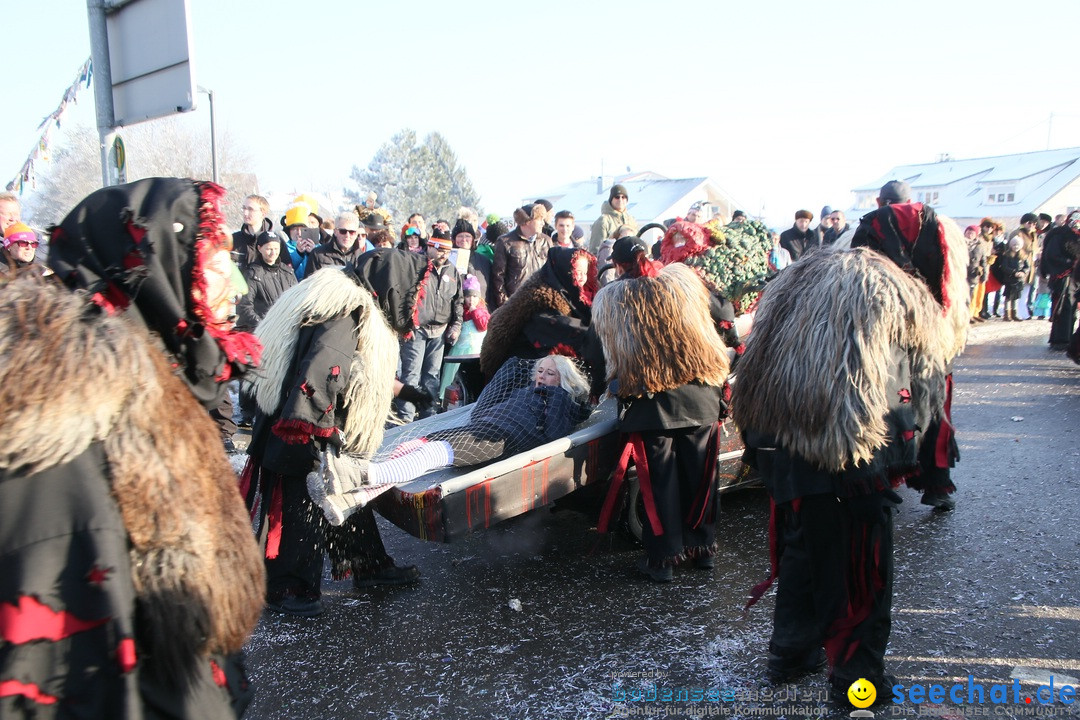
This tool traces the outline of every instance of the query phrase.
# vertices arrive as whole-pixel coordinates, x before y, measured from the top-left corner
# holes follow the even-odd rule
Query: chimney
[[[604,188],[604,178],[602,175],[597,177],[597,191],[596,191],[598,195],[603,194]]]

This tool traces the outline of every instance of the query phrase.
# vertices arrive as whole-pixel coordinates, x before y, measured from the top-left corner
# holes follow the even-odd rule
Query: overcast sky
[[[329,0],[190,0],[197,83],[215,91],[217,122],[252,153],[263,191],[322,190],[343,186],[352,165],[367,165],[376,149],[402,127],[444,134],[472,179],[485,210],[505,215],[521,200],[565,183],[617,172],[651,170],[671,177],[712,176],[745,208],[784,228],[798,208],[849,207],[852,189],[900,164],[932,161],[945,152],[958,159],[1080,145],[1080,113],[1075,36],[1080,23],[1080,1],[1059,0],[872,3],[864,1],[671,2],[433,2]],[[56,105],[89,53],[86,3],[73,0],[4,3],[8,95],[0,114],[0,186],[16,174],[38,137],[37,125]],[[85,89],[71,121],[93,126],[93,92]],[[205,100],[191,121],[209,121]]]

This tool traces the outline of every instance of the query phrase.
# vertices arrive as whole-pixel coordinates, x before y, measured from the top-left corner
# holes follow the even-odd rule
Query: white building
[[[586,229],[600,217],[602,205],[608,200],[611,185],[620,184],[627,188],[628,202],[627,210],[637,221],[639,226],[684,216],[692,203],[699,202],[703,205],[702,221],[710,219],[718,213],[728,220],[735,209],[741,209],[730,195],[714,181],[707,177],[673,179],[651,172],[642,172],[571,183],[556,189],[526,197],[522,201],[522,205],[542,198],[550,201],[556,211],[569,210],[574,214],[576,224]]]
[[[944,159],[938,162],[897,166],[880,178],[852,190],[856,194],[855,206],[848,211],[849,216],[857,218],[876,207],[875,199],[881,186],[890,180],[904,180],[912,187],[912,200],[930,205],[939,213],[952,218],[962,227],[978,223],[984,217],[992,217],[1003,223],[1008,230],[1018,226],[1020,217],[1027,212],[1055,215],[1080,208],[1080,147],[964,160]]]

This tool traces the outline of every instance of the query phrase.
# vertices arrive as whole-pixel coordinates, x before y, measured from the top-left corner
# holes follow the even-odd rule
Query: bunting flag
[[[42,132],[38,140],[15,178],[5,186],[7,191],[22,194],[28,183],[32,189],[36,184],[35,163],[39,161],[49,162],[51,158],[50,148],[54,124],[56,128],[60,128],[62,119],[70,104],[77,104],[77,96],[81,88],[89,88],[92,80],[92,64],[89,57],[80,68],[73,83],[65,91],[59,106],[42,120],[38,127]]]

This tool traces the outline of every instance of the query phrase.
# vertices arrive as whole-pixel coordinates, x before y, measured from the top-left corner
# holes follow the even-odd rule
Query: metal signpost
[[[108,187],[123,181],[120,176],[125,164],[122,141],[117,147],[117,127],[195,109],[197,97],[193,66],[188,0],[87,0],[97,122],[100,140],[103,184]]]

